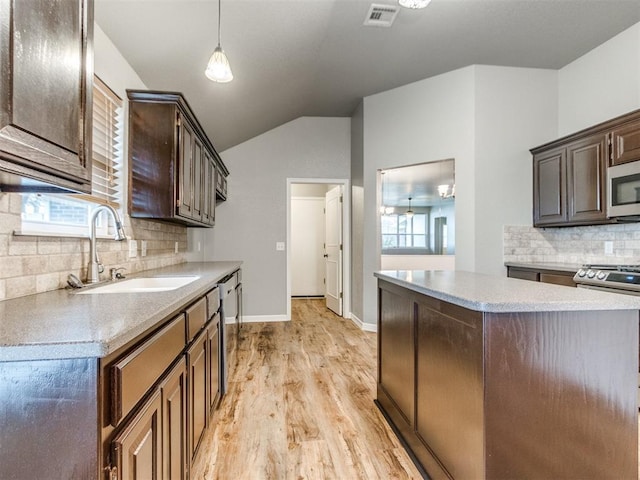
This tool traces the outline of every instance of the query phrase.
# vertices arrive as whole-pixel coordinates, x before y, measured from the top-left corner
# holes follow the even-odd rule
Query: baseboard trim
[[[350,313],[348,317],[357,327],[364,331],[371,332],[377,332],[377,326],[378,325],[365,323],[352,313]]]
[[[362,328],[362,330],[368,332],[377,333],[377,324],[363,323]]]
[[[248,323],[271,322],[276,322],[291,321],[286,315],[282,314],[283,315],[255,315],[249,316],[245,315],[243,318],[243,323]],[[225,324],[231,324],[235,323],[235,317],[229,317],[225,319]]]
[[[354,324],[359,328],[362,329],[363,327],[363,323],[357,316],[352,313],[350,313],[350,314],[347,318],[351,319]]]

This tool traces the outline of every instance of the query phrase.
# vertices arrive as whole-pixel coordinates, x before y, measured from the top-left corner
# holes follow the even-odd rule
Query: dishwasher
[[[228,390],[229,373],[236,360],[236,352],[239,334],[242,327],[242,281],[241,270],[238,270],[223,278],[218,285],[219,286],[221,305],[221,321],[220,350],[222,352],[220,365],[221,393],[223,396]]]

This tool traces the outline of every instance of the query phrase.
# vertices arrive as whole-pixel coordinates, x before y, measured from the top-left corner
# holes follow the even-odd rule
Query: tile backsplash
[[[617,264],[640,264],[640,223],[628,223],[593,226],[554,228],[534,228],[530,226],[505,226],[503,232],[504,262],[547,263],[569,263],[573,264],[594,263]],[[605,253],[605,242],[611,242],[612,253]]]
[[[73,273],[83,280],[86,278],[87,264],[89,260],[89,238],[76,238],[33,236],[17,236],[12,233],[21,227],[21,195],[11,193],[0,193],[0,300],[4,300],[65,287],[68,274]],[[123,219],[128,240],[121,242],[98,238],[97,247],[100,259],[105,267],[105,272],[101,275],[101,279],[108,278],[109,267],[126,267],[125,275],[156,268],[182,263],[186,261],[187,237],[187,227],[150,220],[133,219],[126,215]],[[129,259],[129,240],[137,240],[137,256]],[[147,241],[147,256],[141,257],[141,240]],[[178,254],[175,253],[175,242],[178,242]]]

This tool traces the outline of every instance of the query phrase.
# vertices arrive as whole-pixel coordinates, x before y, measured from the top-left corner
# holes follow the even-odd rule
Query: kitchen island
[[[377,403],[419,465],[434,479],[591,478],[638,479],[638,407],[637,403],[639,298],[466,272],[424,271],[378,271],[378,370]]]

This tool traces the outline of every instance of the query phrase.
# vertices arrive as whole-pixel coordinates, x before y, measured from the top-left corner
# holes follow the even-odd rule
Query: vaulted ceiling
[[[222,0],[222,46],[229,58],[235,78],[228,84],[215,84],[203,76],[207,61],[217,43],[218,4],[216,0],[96,0],[96,20],[150,89],[183,92],[215,145],[221,151],[301,116],[349,116],[363,97],[469,65],[480,64],[559,69],[640,20],[640,0],[435,0],[424,10],[401,9],[392,27],[364,27],[363,23],[372,2],[364,0]],[[396,5],[395,0],[380,0],[377,4]]]

